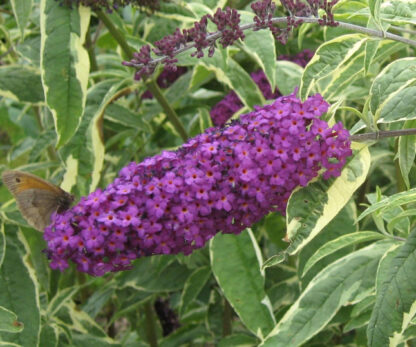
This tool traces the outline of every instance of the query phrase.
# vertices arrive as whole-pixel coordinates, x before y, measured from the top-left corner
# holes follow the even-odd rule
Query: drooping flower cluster
[[[244,106],[242,102],[234,91],[230,91],[224,98],[215,105],[213,107],[210,112],[210,116],[214,125],[217,126],[223,126],[233,115]],[[252,80],[256,83],[266,100],[274,99],[281,95],[277,87],[273,92],[269,82],[265,74],[261,69],[251,73]],[[312,57],[313,56],[313,52],[307,49],[293,56],[283,55],[279,56],[277,60],[286,60],[291,61],[303,67],[305,67]]]
[[[44,236],[48,244],[47,252],[51,260],[51,268],[65,270],[70,259],[77,264],[79,270],[94,275],[101,275],[109,271],[118,271],[128,269],[133,259],[154,254],[175,254],[181,252],[188,254],[201,247],[218,232],[237,234],[259,220],[270,211],[284,212],[291,192],[299,185],[304,186],[324,168],[323,178],[337,176],[351,153],[349,135],[340,122],[332,127],[319,118],[329,107],[319,94],[311,97],[303,103],[293,95],[279,98],[270,105],[259,107],[223,128],[211,128],[190,140],[175,152],[165,151],[140,163],[133,162],[121,170],[118,177],[104,190],[97,190],[81,200],[77,205],[62,214],[55,214],[51,225],[46,228]]]
[[[224,11],[218,8],[213,15],[205,15],[190,28],[181,30],[177,28],[173,34],[169,35],[154,43],[155,48],[151,49],[150,45],[142,46],[139,52],[135,52],[132,60],[123,62],[124,65],[138,69],[135,75],[135,79],[145,78],[154,72],[156,66],[160,63],[164,64],[166,68],[174,70],[177,60],[176,55],[188,49],[196,49],[191,55],[201,59],[204,55],[204,50],[208,48],[208,56],[212,56],[215,52],[217,39],[223,48],[231,45],[238,39],[243,40],[245,36],[243,30],[254,30],[269,29],[277,40],[283,44],[287,42],[289,34],[305,20],[298,16],[318,17],[318,10],[322,9],[325,13],[318,21],[319,25],[337,26],[332,11],[338,0],[306,0],[306,3],[299,0],[289,0],[281,1],[281,5],[288,12],[288,16],[284,19],[285,24],[281,27],[276,26],[276,22],[282,22],[281,18],[273,18],[277,5],[271,0],[260,0],[250,5],[254,13],[253,23],[240,26],[240,14],[234,9],[227,7]],[[218,32],[207,32],[209,21],[216,25]],[[153,59],[151,55],[151,51],[161,58]]]
[[[224,48],[232,44],[239,39],[244,39],[244,34],[240,27],[240,14],[234,9],[228,7],[224,10],[218,8],[214,15],[205,15],[197,22],[195,22],[192,28],[180,30],[178,27],[173,34],[169,35],[154,43],[155,48],[152,51],[158,56],[164,56],[163,63],[166,68],[174,71],[176,68],[175,62],[179,61],[175,57],[179,49],[183,48],[187,43],[192,42],[194,47],[197,50],[190,55],[199,58],[204,56],[203,50],[209,47],[209,57],[214,54],[216,40],[218,39]],[[143,65],[143,68],[138,71],[135,76],[136,80],[146,77],[153,72],[157,64],[151,58],[151,50],[149,45],[143,45],[139,52],[134,53],[134,58],[129,62],[123,62],[124,65],[131,66],[137,64]],[[208,24],[208,20],[215,24],[220,34],[216,39],[208,39],[208,33],[207,28]]]

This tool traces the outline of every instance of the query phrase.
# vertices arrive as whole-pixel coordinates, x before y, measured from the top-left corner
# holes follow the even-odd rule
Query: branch
[[[362,142],[364,142],[370,140],[377,140],[383,138],[402,136],[411,135],[416,135],[416,128],[410,128],[412,129],[392,130],[386,131],[382,131],[367,133],[355,135],[350,136],[351,141]]]

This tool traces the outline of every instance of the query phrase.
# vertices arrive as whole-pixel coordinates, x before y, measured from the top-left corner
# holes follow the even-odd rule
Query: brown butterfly
[[[14,170],[3,171],[2,178],[3,182],[16,199],[17,205],[23,216],[31,226],[42,232],[50,223],[50,218],[53,212],[61,213],[69,208],[74,200],[74,196],[66,192],[59,187],[44,180],[32,174]]]

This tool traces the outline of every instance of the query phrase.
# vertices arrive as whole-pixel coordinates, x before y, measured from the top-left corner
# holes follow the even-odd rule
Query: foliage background
[[[339,178],[328,181],[317,180],[292,194],[286,216],[272,214],[240,235],[218,235],[204,248],[188,256],[154,256],[137,260],[132,270],[97,278],[89,277],[71,268],[63,273],[50,270],[42,250],[46,247],[41,235],[25,223],[5,187],[0,185],[0,341],[9,346],[105,346],[260,345],[266,346],[325,345],[378,346],[399,345],[416,337],[414,304],[416,299],[415,166],[416,137],[409,136],[354,145],[354,154]],[[129,55],[103,20],[103,12],[73,5],[72,10],[52,0],[14,0],[1,4],[0,19],[0,152],[0,169],[15,168],[37,174],[80,197],[110,183],[129,161],[140,161],[165,149],[175,149],[183,143],[181,136],[166,116],[166,109],[155,99],[141,99],[149,86],[133,80],[133,71],[121,64]],[[276,43],[269,31],[247,31],[245,40],[225,49],[218,48],[213,58],[192,59],[187,51],[180,56],[179,66],[187,66],[187,72],[162,92],[164,97],[175,111],[189,136],[198,134],[211,125],[209,110],[231,90],[235,91],[245,105],[240,114],[266,101],[248,74],[262,67],[272,86],[287,94],[299,85],[299,96],[320,92],[332,106],[325,119],[331,122],[341,120],[351,132],[416,128],[416,70],[415,47],[398,41],[385,40],[339,27],[323,27],[308,23],[297,27],[286,46]],[[225,0],[175,1],[160,3],[160,9],[154,12],[129,6],[104,14],[133,50],[173,32],[176,27],[187,28],[202,16],[226,5]],[[339,1],[334,10],[335,19],[372,29],[391,31],[410,38],[415,36],[416,4],[411,1],[358,1]],[[315,57],[304,69],[290,62],[276,61],[276,56],[283,54],[293,55],[305,48],[315,51]],[[252,21],[250,0],[227,3],[239,9],[243,23]],[[279,5],[276,15],[287,16]]]

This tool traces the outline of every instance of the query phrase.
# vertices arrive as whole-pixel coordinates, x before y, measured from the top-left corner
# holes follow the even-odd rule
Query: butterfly
[[[40,231],[44,231],[45,227],[49,225],[51,221],[50,219],[53,212],[61,213],[68,209],[74,200],[74,196],[61,189],[61,188],[42,179],[32,174],[14,170],[8,170],[3,172],[2,177],[3,182],[15,198],[19,209],[22,215],[31,226]]]

